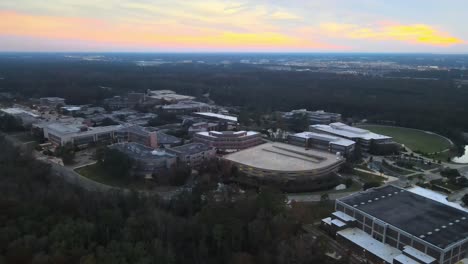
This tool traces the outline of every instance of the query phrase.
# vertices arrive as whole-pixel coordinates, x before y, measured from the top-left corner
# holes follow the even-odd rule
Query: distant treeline
[[[342,113],[345,118],[365,118],[373,122],[392,121],[397,125],[434,131],[445,135],[457,141],[461,141],[460,131],[468,131],[468,87],[457,88],[453,80],[463,75],[468,76],[468,71],[429,71],[424,73],[409,71],[391,74],[395,77],[435,78],[436,80],[339,75],[330,73],[321,73],[266,70],[254,65],[237,64],[227,65],[185,64],[166,64],[155,67],[138,67],[134,63],[114,61],[115,62],[50,60],[2,59],[0,63],[0,74],[4,79],[0,81],[0,90],[18,93],[26,97],[53,96],[65,97],[70,104],[98,103],[104,98],[130,91],[144,91],[148,89],[172,89],[181,93],[199,96],[208,92],[216,103],[223,105],[241,106],[245,111],[261,114],[279,110],[286,111],[299,108],[320,109]],[[109,89],[98,88],[102,86],[113,88]]]

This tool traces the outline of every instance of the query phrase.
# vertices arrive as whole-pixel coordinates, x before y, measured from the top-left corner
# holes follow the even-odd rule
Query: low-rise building
[[[200,166],[203,162],[211,159],[215,157],[216,153],[215,149],[205,144],[201,143],[191,143],[167,149],[168,152],[177,155],[179,161],[184,163],[191,167],[196,167]]]
[[[312,125],[315,124],[328,124],[341,121],[341,114],[337,113],[326,112],[322,110],[313,111],[309,111],[305,109],[299,109],[297,110],[293,110],[290,112],[283,113],[282,117],[287,121],[292,119],[306,117],[308,121],[308,123]]]
[[[310,125],[309,130],[313,132],[329,134],[354,141],[359,144],[363,151],[369,151],[372,142],[376,144],[395,144],[391,137],[371,132],[367,130],[355,127],[349,126],[342,123],[338,122],[336,123],[332,123],[329,125]]]
[[[220,128],[219,123],[202,122],[198,122],[191,125],[188,129],[189,136],[190,135],[192,135],[196,133],[201,132],[214,131],[219,129]]]
[[[215,113],[209,112],[195,112],[194,115],[197,116],[202,117],[206,119],[219,121],[223,121],[228,122],[233,124],[237,124],[238,120],[239,119],[235,116],[232,116],[228,115]]]
[[[171,103],[175,103],[183,101],[187,101],[195,99],[196,98],[192,96],[182,95],[178,94],[173,91],[169,90],[154,90],[152,91],[148,91],[147,94],[147,98],[156,102],[157,103],[165,103],[163,102]]]
[[[89,127],[83,124],[71,124],[55,123],[51,123],[43,128],[44,132],[44,137],[49,139],[48,140],[52,143],[56,145],[62,146],[69,143],[75,145],[79,147],[85,147],[92,143],[105,142],[112,142],[115,136],[115,133],[123,127],[120,125],[109,126],[95,127]]]
[[[22,125],[26,127],[28,127],[35,123],[41,122],[40,121],[40,115],[33,112],[33,110],[20,107],[12,107],[10,108],[6,108],[0,109],[0,111],[4,114],[12,116],[21,121]]]
[[[353,153],[355,148],[355,142],[351,140],[325,134],[310,132],[303,132],[288,136],[288,143],[295,145],[300,146],[307,148],[313,148],[331,152],[334,153],[339,153],[345,156]]]
[[[119,143],[111,145],[110,148],[117,150],[127,155],[132,161],[132,174],[136,176],[140,176],[149,177],[156,175],[155,174],[167,172],[170,168],[176,165],[176,156],[167,152],[164,150],[157,150],[135,142],[128,142],[126,143]]]
[[[119,96],[115,96],[113,97],[104,99],[103,103],[110,109],[112,110],[116,110],[126,108],[128,108],[130,104],[129,105],[128,98],[126,97]]]
[[[156,131],[151,131],[144,127],[136,125],[132,126],[123,127],[123,128],[116,132],[116,138],[118,142],[133,142],[150,147],[154,149],[158,148],[158,140]]]
[[[374,188],[336,200],[335,211],[330,218],[322,219],[322,226],[334,235],[340,243],[347,246],[357,254],[362,255],[373,263],[381,263],[398,264],[405,263],[428,264],[436,263],[441,264],[454,264],[466,257],[468,249],[468,213],[462,210],[410,191],[391,185],[378,188]]]
[[[157,131],[151,128],[135,125],[130,126],[126,126],[121,129],[115,134],[118,142],[134,142],[150,147],[154,148],[163,147],[168,148],[180,145],[182,144],[182,139],[171,135],[166,134],[160,131]]]
[[[308,191],[323,189],[328,189],[335,186],[339,183],[335,173],[346,160],[342,157],[328,152],[317,150],[304,148],[288,144],[267,142],[263,144],[226,155],[223,159],[238,168],[239,173],[233,180],[237,181],[243,184],[255,186],[268,185],[273,185],[285,191],[297,192]]]
[[[40,104],[44,106],[55,107],[58,105],[65,105],[65,100],[64,98],[56,97],[44,97],[39,99]]]
[[[195,134],[193,139],[195,143],[196,142],[203,143],[222,151],[232,151],[244,149],[259,145],[263,143],[263,141],[260,133],[252,131],[225,131],[221,132],[217,131],[209,131],[207,132],[199,132]]]
[[[187,114],[195,112],[202,112],[209,111],[211,108],[208,104],[200,102],[194,101],[183,101],[172,104],[162,106],[162,110],[167,113],[178,114]]]

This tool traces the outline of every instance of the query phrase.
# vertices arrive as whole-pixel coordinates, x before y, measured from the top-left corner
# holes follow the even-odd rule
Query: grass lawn
[[[98,164],[94,164],[87,166],[76,169],[76,172],[85,177],[94,181],[105,184],[111,186],[130,189],[140,189],[138,190],[148,189],[148,187],[143,180],[134,181],[130,181],[126,179],[122,179],[110,176],[104,171],[100,168]]]
[[[362,125],[358,127],[360,127],[371,131],[376,133],[385,135],[390,136],[397,142],[404,145],[414,151],[420,151],[425,153],[429,153],[438,152],[447,149],[451,147],[451,143],[446,139],[438,135],[427,132],[407,128],[373,125]]]
[[[354,173],[356,175],[361,179],[361,181],[365,183],[378,182],[382,184],[385,182],[386,178],[376,175],[371,172],[367,173],[363,171],[355,170]]]

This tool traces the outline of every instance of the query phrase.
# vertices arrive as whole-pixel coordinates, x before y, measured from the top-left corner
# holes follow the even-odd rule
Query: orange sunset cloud
[[[0,11],[0,16],[4,19],[0,20],[0,34],[7,35],[50,38],[55,39],[70,39],[110,43],[120,45],[136,45],[166,47],[175,47],[182,46],[188,43],[193,47],[200,47],[233,48],[238,47],[261,48],[283,48],[302,49],[321,48],[332,49],[336,46],[320,43],[274,31],[256,32],[254,28],[249,32],[238,32],[183,25],[174,22],[160,21],[153,23],[138,24],[126,23],[112,23],[95,19],[73,18],[65,17],[32,15],[14,12]]]

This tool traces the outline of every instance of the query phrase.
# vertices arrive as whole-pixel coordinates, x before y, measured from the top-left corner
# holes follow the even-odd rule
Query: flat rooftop
[[[393,139],[387,136],[374,133],[364,129],[354,127],[338,122],[336,123],[332,123],[329,125],[311,125],[310,128],[324,132],[347,138],[358,138],[366,140],[370,140],[372,139],[376,140]]]
[[[38,117],[40,116],[36,114],[31,111],[29,111],[25,109],[16,107],[11,107],[13,108],[6,108],[0,109],[3,112],[7,114],[14,115],[24,114],[28,115],[32,117]]]
[[[141,144],[133,142],[129,142],[127,143],[119,143],[111,145],[110,148],[117,150],[125,154],[131,158],[136,159],[163,159],[176,157],[173,155],[168,153],[164,150],[156,150]]]
[[[330,153],[309,149],[307,150],[301,147],[291,145],[282,143],[273,143],[269,142],[224,156],[224,159],[255,168],[269,170],[278,171],[297,172],[314,170],[324,168],[342,161],[344,159]]]
[[[327,141],[334,144],[342,146],[350,146],[356,143],[354,141],[338,137],[325,134],[318,133],[312,132],[303,132],[295,134],[292,136],[308,139],[310,138],[325,141]]]
[[[370,189],[364,192],[357,193],[338,200],[346,204],[364,212],[429,243],[443,249],[451,244],[459,241],[468,238],[468,213],[447,205],[412,192],[392,185],[388,185],[380,188]]]
[[[237,117],[233,116],[231,116],[220,114],[208,112],[197,112],[193,114],[195,114],[200,116],[207,117],[215,118],[229,121],[236,122],[238,121]]]
[[[191,144],[186,144],[184,145],[171,148],[170,150],[188,155],[196,154],[201,152],[211,150],[212,148],[205,144],[201,143],[189,143]]]
[[[261,134],[259,132],[251,131],[205,131],[203,132],[199,132],[196,134],[202,135],[207,137],[216,138],[227,138],[225,139],[234,138],[240,138],[248,136],[257,135]]]
[[[362,230],[357,228],[350,228],[343,230],[339,231],[336,233],[343,237],[369,252],[375,255],[389,263],[393,263],[393,259],[398,256],[401,255],[401,251],[387,244],[385,244],[376,240],[368,234]]]

